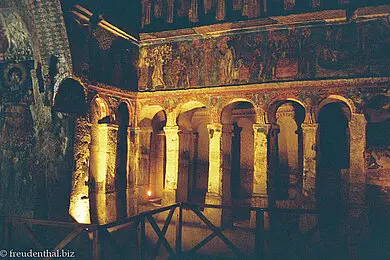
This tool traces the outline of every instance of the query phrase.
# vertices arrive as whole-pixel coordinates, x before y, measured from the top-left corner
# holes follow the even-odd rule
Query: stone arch
[[[321,109],[326,105],[331,103],[335,103],[339,102],[345,104],[346,106],[349,110],[348,120],[350,120],[352,115],[352,114],[356,112],[356,109],[354,105],[353,101],[350,100],[342,96],[338,95],[329,95],[329,96],[321,100],[316,110],[316,114],[315,112],[316,117],[316,121],[318,122],[319,114]]]
[[[349,101],[341,96],[331,95],[321,101],[318,107],[316,115],[318,124],[317,159],[316,193],[317,195],[318,207],[321,209],[331,209],[341,214],[343,206],[347,198],[345,189],[347,181],[344,177],[348,177],[345,173],[350,169],[351,162],[350,151],[351,144],[350,135],[350,126],[352,114],[354,110]]]
[[[147,202],[148,200],[152,200],[157,203],[161,202],[163,194],[165,175],[166,147],[166,139],[164,131],[164,127],[166,126],[167,116],[166,112],[160,105],[145,105],[139,114],[137,126],[139,133],[139,167],[136,184],[139,191],[138,196],[138,202]]]
[[[155,115],[159,113],[162,110],[165,115],[165,111],[162,106],[156,105],[148,105],[144,107],[141,110],[137,119],[138,120],[137,125],[138,127],[146,126],[148,120],[149,121],[150,119],[150,123],[151,125],[151,121]]]
[[[305,110],[305,115],[306,113],[306,106],[303,102],[298,99],[292,98],[285,98],[287,99],[277,100],[275,101],[268,106],[267,109],[266,113],[267,117],[267,122],[270,123],[274,123],[276,120],[276,113],[278,108],[282,105],[286,103],[291,102],[298,104]]]
[[[203,149],[198,149],[200,141],[208,140],[207,124],[209,123],[209,115],[205,111],[207,112],[206,105],[198,101],[188,101],[179,107],[176,121],[179,128],[179,169],[177,193],[177,200],[184,202],[190,201],[199,202],[203,202],[206,190],[199,189],[199,183],[204,183],[204,179],[207,179],[207,175],[208,169],[198,169],[205,165],[198,163],[197,159],[202,158],[207,160],[202,160],[208,164],[208,146]]]
[[[268,177],[269,183],[270,203],[274,203],[278,200],[286,200],[288,201],[296,199],[302,188],[303,182],[303,146],[302,123],[304,122],[306,114],[306,106],[299,100],[292,98],[285,98],[287,99],[277,100],[269,105],[267,111],[268,122],[273,125],[271,132],[270,130],[268,147],[269,153],[269,164],[270,174]]]
[[[180,106],[178,110],[180,112],[177,114],[181,114],[198,108],[203,108],[207,106],[203,103],[199,101],[197,101],[191,100],[193,101],[189,101],[181,105]]]
[[[248,100],[240,98],[236,99],[232,99],[227,105],[223,107],[221,115],[222,131],[222,143],[225,144],[220,152],[224,154],[224,160],[228,160],[223,167],[227,169],[223,172],[224,178],[230,177],[230,181],[228,181],[228,188],[224,189],[224,193],[231,197],[232,203],[236,205],[243,205],[250,206],[250,200],[253,194],[254,170],[254,144],[253,125],[256,124],[256,112],[254,104]],[[238,210],[233,212],[233,221],[250,220],[250,212],[246,210]],[[226,154],[231,156],[225,156]]]
[[[70,114],[81,115],[85,114],[86,110],[85,90],[82,84],[78,81],[72,78],[64,78],[58,86],[58,90],[54,96],[54,109],[57,111],[66,113]]]
[[[98,121],[109,116],[110,116],[109,107],[109,106],[106,100],[98,95],[96,95],[92,100],[90,104],[89,113],[90,121],[93,125],[93,123],[98,123]]]
[[[249,108],[253,110],[254,114],[254,118],[256,118],[256,115],[255,106],[252,101],[242,98],[235,98],[237,99],[233,99],[226,103],[222,108],[220,116],[220,121],[222,124],[229,123],[230,118],[229,118],[233,110],[237,108],[239,109],[244,108],[242,109],[247,109]],[[256,121],[252,122],[255,123],[255,122]]]

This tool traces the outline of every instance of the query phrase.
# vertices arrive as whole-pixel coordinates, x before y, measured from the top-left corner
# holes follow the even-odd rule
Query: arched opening
[[[302,189],[303,176],[302,172],[303,160],[303,141],[301,124],[304,120],[305,114],[305,110],[303,106],[295,101],[286,100],[284,101],[276,102],[270,109],[271,114],[269,115],[270,121],[273,125],[269,138],[270,164],[272,170],[269,177],[269,194],[271,203],[276,203],[276,201],[284,201],[283,203],[293,202],[298,196]]]
[[[129,112],[128,107],[126,103],[121,103],[118,108],[117,115],[118,130],[117,134],[116,163],[116,174],[115,178],[116,202],[117,218],[122,218],[126,217],[126,208],[127,204],[126,197],[127,175],[128,151],[128,136],[129,116]]]
[[[222,113],[222,123],[224,128],[230,128],[231,133],[231,144],[230,151],[220,151],[224,154],[231,152],[231,163],[230,161],[231,168],[230,189],[232,204],[239,206],[250,206],[250,201],[253,191],[253,180],[254,158],[254,148],[253,125],[256,121],[256,115],[252,103],[245,101],[238,101],[225,107]],[[233,213],[233,221],[242,221],[250,219],[250,211],[244,210],[235,210]]]
[[[319,129],[318,171],[317,174],[317,194],[319,206],[328,207],[332,207],[340,204],[342,197],[341,190],[343,169],[349,169],[349,125],[350,111],[346,104],[342,102],[333,102],[325,105],[320,109],[318,117]]]
[[[177,200],[186,202],[189,201],[195,203],[205,203],[205,196],[208,187],[209,145],[207,125],[209,124],[209,116],[206,109],[201,103],[190,107],[186,105],[182,106],[182,111],[179,115],[177,121],[179,128],[179,168]]]
[[[151,191],[151,198],[153,198],[155,202],[161,203],[161,198],[162,198],[165,180],[166,149],[166,139],[165,134],[163,129],[166,124],[166,116],[164,111],[160,111],[153,117],[152,122],[152,128],[150,152],[150,164],[149,187],[148,191]]]
[[[321,237],[325,243],[331,243],[327,246],[332,246],[339,254],[343,253],[341,248],[343,227],[342,221],[348,192],[348,184],[347,177],[349,165],[349,145],[349,121],[351,114],[349,107],[343,102],[336,100],[331,100],[321,107],[318,116],[319,129],[318,130],[319,139],[316,186],[317,206],[320,209],[319,222]]]
[[[151,202],[152,204],[159,205],[161,204],[163,194],[165,179],[166,149],[166,138],[164,130],[166,123],[166,115],[161,107],[151,107],[146,108],[141,112],[142,120],[139,122],[140,136],[139,142],[140,148],[139,173],[137,173],[137,188],[139,192],[138,199],[139,203],[146,202]]]
[[[84,90],[81,84],[77,81],[71,78],[66,78],[68,79],[63,80],[59,86],[58,91],[55,95],[54,100],[54,108],[56,111],[74,115],[84,115],[86,111],[86,107],[85,96]]]
[[[105,223],[107,218],[105,193],[107,165],[107,146],[108,132],[107,125],[102,123],[103,119],[108,117],[108,107],[104,100],[98,97],[92,101],[90,111],[91,133],[90,153],[89,172],[89,187],[90,209],[91,223]]]

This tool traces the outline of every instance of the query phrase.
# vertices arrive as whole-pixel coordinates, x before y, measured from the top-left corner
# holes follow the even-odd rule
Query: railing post
[[[140,252],[140,258],[141,260],[146,259],[146,252],[145,248],[146,238],[145,221],[145,217],[141,217],[140,224],[140,246],[139,244]]]
[[[177,213],[176,230],[176,254],[179,255],[182,253],[182,203],[180,203],[177,209]]]
[[[3,240],[4,238],[3,244],[4,242],[4,248],[10,248],[11,246],[11,240],[12,240],[11,236],[12,222],[7,219],[9,218],[5,217],[4,220],[4,235]]]
[[[100,227],[96,226],[93,232],[92,249],[93,259],[96,260],[100,260],[101,252],[100,239],[99,228]]]
[[[256,259],[262,259],[264,256],[265,251],[264,244],[264,212],[261,210],[256,210],[256,218],[255,237],[255,255]]]

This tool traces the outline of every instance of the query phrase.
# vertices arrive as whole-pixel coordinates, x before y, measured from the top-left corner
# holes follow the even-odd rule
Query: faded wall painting
[[[330,78],[378,76],[388,76],[390,69],[390,52],[386,51],[390,46],[390,24],[384,19],[371,22],[356,24],[295,28],[290,28],[252,33],[229,35],[213,38],[198,38],[162,44],[145,45],[141,47],[138,64],[139,86],[140,91],[167,89],[178,89],[269,82],[295,80],[300,79],[304,80]]]

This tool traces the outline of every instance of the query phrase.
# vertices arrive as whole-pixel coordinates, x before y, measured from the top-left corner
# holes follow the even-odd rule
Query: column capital
[[[261,133],[268,134],[269,131],[271,127],[271,124],[268,124],[263,123],[259,124],[253,124],[253,127],[254,133]]]
[[[153,128],[151,127],[139,127],[138,130],[140,133],[149,133],[153,132]]]
[[[207,129],[210,130],[217,130],[222,131],[222,129],[223,125],[220,123],[209,123],[211,124],[207,124]]]
[[[180,131],[179,129],[179,134],[186,135],[192,135],[193,131],[188,129],[181,129]]]
[[[165,133],[166,136],[171,135],[177,135],[179,132],[179,127],[177,126],[167,126],[163,127],[163,129]]]
[[[358,122],[366,124],[367,122],[365,118],[365,115],[364,114],[356,113],[352,113],[351,116],[351,122],[354,121],[360,121]]]
[[[301,126],[302,130],[305,131],[316,131],[318,128],[319,124],[315,123],[302,123]]]

